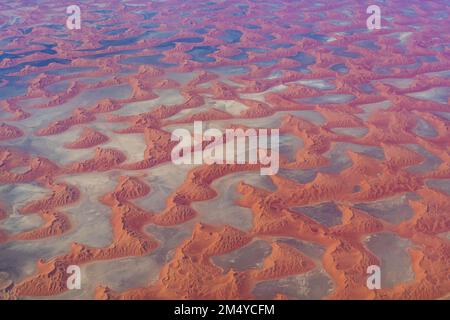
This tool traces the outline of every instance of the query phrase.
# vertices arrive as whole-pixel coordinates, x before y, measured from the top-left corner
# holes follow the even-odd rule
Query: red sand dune
[[[58,134],[68,130],[71,126],[81,124],[87,123],[95,120],[95,117],[88,111],[81,108],[76,108],[71,117],[51,123],[48,127],[38,130],[37,135],[41,136]]]
[[[1,124],[0,125],[0,141],[5,140],[14,139],[22,136],[24,134],[23,133],[19,128],[3,123]]]
[[[103,113],[115,111],[121,108],[121,106],[110,99],[104,99],[100,101],[95,105],[95,106],[90,109],[91,112],[98,113]]]
[[[63,214],[58,212],[41,211],[39,214],[45,222],[43,226],[37,229],[34,229],[30,231],[22,232],[12,237],[12,239],[23,240],[34,240],[43,238],[48,237],[60,235],[71,229],[70,220]]]
[[[20,10],[21,19],[3,31],[7,56],[0,62],[1,73],[12,77],[0,82],[0,92],[16,92],[12,78],[29,79],[23,92],[0,101],[2,115],[0,129],[0,184],[12,187],[30,184],[48,189],[48,196],[19,203],[20,214],[37,214],[44,220],[39,227],[13,234],[0,230],[0,245],[16,241],[18,245],[49,237],[56,242],[89,222],[74,223],[64,214],[66,207],[85,200],[87,192],[64,181],[73,174],[94,173],[117,181],[95,199],[110,210],[111,243],[101,248],[73,241],[67,252],[37,261],[37,271],[14,282],[0,274],[0,298],[48,297],[66,292],[67,266],[151,255],[165,245],[147,230],[149,225],[166,230],[176,227],[188,232],[164,259],[157,278],[143,286],[116,291],[106,283],[96,283],[89,297],[100,299],[253,299],[255,286],[264,281],[281,279],[323,268],[333,287],[324,299],[436,299],[449,297],[450,241],[449,193],[428,184],[429,179],[450,179],[449,96],[413,97],[418,92],[450,87],[450,77],[432,72],[449,72],[448,20],[437,18],[439,12],[449,12],[442,2],[409,1],[405,6],[413,8],[415,15],[406,14],[401,3],[383,3],[383,9],[391,18],[382,20],[388,28],[365,33],[366,8],[358,3],[327,2],[320,6],[283,0],[275,8],[262,2],[245,2],[247,10],[230,2],[211,3],[207,15],[196,4],[174,1],[144,2],[142,10],[157,13],[150,19],[120,2],[114,7],[113,16],[90,9],[84,20],[103,21],[102,31],[92,27],[57,38],[46,24],[61,24],[60,13],[46,1],[31,12]],[[259,174],[260,164],[200,165],[190,170],[180,184],[168,187],[158,180],[159,165],[170,165],[170,154],[175,144],[166,126],[188,124],[198,120],[211,122],[226,120],[226,126],[244,128],[266,122],[280,129],[280,135],[292,135],[303,142],[290,159],[281,153],[281,169],[297,173],[314,172],[310,180],[302,182],[281,172],[268,178],[275,189],[271,190],[247,181],[244,172]],[[363,239],[387,231],[414,244],[404,252],[408,255],[414,278],[375,291],[366,287],[367,266],[383,263],[381,258],[369,250]],[[97,146],[90,158],[66,164],[58,163],[59,153],[43,154],[34,144],[75,127],[104,122],[113,127],[115,135],[138,134],[145,140],[144,160],[126,163],[125,150],[97,147],[110,139],[105,133],[86,126],[74,141],[60,141],[66,153]],[[210,200],[235,190],[234,209],[248,208],[253,224],[245,231],[227,224],[204,222],[205,213],[195,211],[193,203]],[[237,251],[257,239],[266,241],[272,248],[259,267],[224,271],[212,258]],[[413,214],[396,225],[357,207],[407,195],[417,196],[407,200]],[[315,207],[333,201],[343,217],[336,225],[328,226],[295,207]],[[314,260],[301,250],[276,239],[288,237],[323,247],[320,257]],[[152,213],[136,200],[150,196],[159,189],[169,188],[168,196],[158,200],[164,209]],[[238,116],[208,104],[210,100],[237,101],[246,107]],[[212,183],[243,173],[236,190],[216,189]],[[1,198],[0,220],[8,219],[15,204]],[[40,12],[46,21],[34,26],[30,35],[23,34],[31,19],[42,19]],[[51,42],[59,60],[52,60],[41,44]],[[99,97],[83,103],[96,90],[107,90],[111,97]],[[275,299],[293,298],[277,289],[272,293]],[[130,93],[117,99],[118,88],[129,87]],[[177,91],[182,102],[164,102],[163,96],[174,98]],[[24,4],[20,1],[6,5],[14,12]],[[238,41],[225,32],[229,28],[240,34]],[[155,26],[143,33],[142,25],[152,22]],[[92,8],[112,8],[101,1]],[[115,34],[118,21],[126,31]],[[348,129],[366,129],[360,136]],[[344,144],[338,155],[332,151],[340,144]],[[141,177],[156,178],[151,185]],[[109,40],[112,45],[101,45],[100,40]],[[321,99],[332,96],[326,105]],[[128,58],[139,58],[136,65]],[[139,107],[127,105],[139,101]],[[338,99],[351,96],[347,102]],[[423,170],[410,170],[421,165]]]
[[[72,142],[65,145],[66,148],[72,149],[89,148],[104,143],[108,141],[108,137],[105,135],[93,129],[89,128],[85,128],[78,139]]]
[[[31,201],[26,205],[19,210],[24,214],[33,213],[43,210],[49,210],[61,207],[74,202],[79,199],[79,191],[75,187],[64,184],[51,184],[47,186],[53,191],[50,196],[40,200]]]
[[[82,161],[77,163],[69,164],[65,169],[66,172],[71,173],[76,173],[96,171],[106,171],[111,169],[117,166],[126,160],[125,155],[121,152],[117,150],[113,149],[105,149],[97,147],[93,158],[88,160]]]

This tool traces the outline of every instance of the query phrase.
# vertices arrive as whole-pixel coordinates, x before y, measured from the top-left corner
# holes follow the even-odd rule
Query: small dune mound
[[[3,123],[1,124],[0,125],[0,141],[9,140],[17,138],[22,136],[23,134],[22,130],[14,126],[9,125],[4,123]]]
[[[76,149],[89,148],[104,143],[108,141],[108,137],[105,135],[93,129],[89,128],[85,128],[78,139],[73,142],[65,144],[65,147],[71,149]]]

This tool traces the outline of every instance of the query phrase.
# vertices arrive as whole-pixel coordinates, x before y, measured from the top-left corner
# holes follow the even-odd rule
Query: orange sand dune
[[[19,137],[23,135],[23,133],[19,128],[3,123],[1,124],[0,125],[0,141],[5,140],[14,139]]]
[[[142,255],[147,254],[156,248],[157,242],[148,235],[141,231],[142,227],[151,216],[128,203],[127,200],[142,196],[148,192],[148,188],[134,178],[123,177],[119,180],[118,191],[105,195],[103,202],[111,207],[112,211],[111,223],[113,227],[113,242],[110,246],[103,248],[94,248],[73,242],[70,253],[52,259],[48,261],[38,261],[38,273],[17,284],[14,288],[12,294],[34,296],[42,295],[46,296],[61,293],[67,290],[66,283],[68,275],[66,271],[67,266],[74,264],[81,264],[96,260],[105,260],[128,256]],[[61,216],[54,216],[59,221],[57,226],[46,226],[41,230],[37,230],[30,234],[21,236],[23,237],[36,236],[45,232],[47,233],[56,228],[60,230],[67,226],[68,220],[61,220]],[[135,188],[142,189],[136,193]]]
[[[23,154],[16,150],[8,148],[0,148],[1,154],[1,160],[0,172],[2,173],[0,176],[0,181],[4,183],[26,182],[30,182],[49,175],[51,176],[59,172],[59,167],[49,160],[41,157],[31,157]],[[22,173],[15,173],[10,170],[23,166],[28,167],[26,171]]]
[[[53,184],[53,183],[48,186],[52,191],[51,195],[44,199],[32,201],[30,202],[20,209],[21,213],[27,214],[32,213],[43,210],[49,210],[61,207],[74,202],[79,199],[79,191],[75,187],[64,184]]]
[[[118,288],[116,284],[87,277],[92,286],[79,294],[83,297],[101,299],[255,299],[258,285],[273,280],[273,299],[298,299],[275,283],[297,275],[306,278],[320,271],[331,284],[322,299],[438,299],[450,296],[449,194],[450,162],[448,19],[442,18],[449,8],[441,1],[384,2],[381,11],[389,13],[380,30],[366,31],[367,8],[358,2],[329,1],[320,5],[279,0],[275,6],[256,1],[220,1],[199,9],[199,4],[174,0],[160,2],[136,1],[137,6],[100,1],[83,10],[83,29],[67,31],[61,23],[61,11],[46,0],[27,11],[23,0],[9,3],[0,21],[19,16],[3,32],[0,68],[0,182],[2,186],[0,220],[10,228],[15,219],[41,218],[42,224],[15,233],[0,227],[0,256],[11,244],[28,253],[28,245],[50,237],[38,259],[35,273],[20,275],[22,259],[5,258],[1,264],[18,271],[16,280],[0,269],[0,299],[48,297],[66,293],[67,267],[103,261],[111,275],[123,257],[157,277],[148,283]],[[289,152],[280,151],[280,171],[269,177],[259,177],[260,164],[203,164],[193,167],[177,167],[170,160],[175,143],[168,128],[189,125],[196,120],[227,128],[274,127],[280,131],[281,147]],[[413,275],[377,290],[367,289],[367,266],[381,265],[383,275],[392,276],[384,255],[375,252],[366,242],[387,233],[412,244],[390,258],[395,265],[404,253]],[[106,245],[93,246],[72,237],[101,220],[102,209],[106,209],[108,225],[97,225],[112,232]],[[239,253],[250,259],[258,250],[251,249],[256,241],[265,242],[269,251],[250,267],[237,264],[225,270],[215,259]],[[305,249],[282,241],[280,237],[321,249],[314,257]],[[245,105],[220,108],[215,99]],[[70,250],[58,249],[61,238],[71,243]],[[119,270],[128,280],[136,270]],[[43,188],[47,195],[34,197],[36,188]],[[70,135],[77,126],[83,126],[80,136]],[[326,223],[332,214],[339,216],[331,225]],[[117,148],[100,147],[108,141]],[[87,222],[82,215],[93,211]],[[75,215],[73,222],[64,212]],[[88,234],[94,239],[106,236]]]
[[[115,111],[121,108],[121,106],[110,99],[104,99],[100,101],[95,105],[95,106],[90,109],[91,112],[98,113],[103,113]]]
[[[104,149],[97,147],[95,153],[94,157],[91,159],[68,165],[65,169],[66,173],[67,172],[73,173],[78,172],[105,171],[117,166],[126,160],[125,155],[121,152],[117,150],[113,149]]]
[[[52,123],[46,128],[38,130],[37,135],[41,136],[58,134],[63,132],[67,130],[74,125],[87,123],[95,120],[95,117],[88,111],[81,108],[78,108],[73,112],[72,116],[66,119],[57,121]]]
[[[18,234],[13,236],[12,239],[23,240],[32,240],[41,239],[47,237],[55,236],[63,234],[71,228],[70,222],[68,218],[64,214],[57,212],[41,211],[39,214],[46,223],[41,227],[30,231],[22,232]]]
[[[66,144],[65,147],[70,149],[89,148],[104,143],[108,141],[108,137],[97,131],[93,129],[89,128],[85,128],[78,139],[75,141]]]

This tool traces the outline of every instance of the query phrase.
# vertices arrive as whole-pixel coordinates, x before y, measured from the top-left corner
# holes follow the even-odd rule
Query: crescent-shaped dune
[[[84,1],[80,30],[67,30],[64,12],[50,0],[38,1],[30,11],[26,0],[0,4],[2,30],[0,60],[0,299],[325,299],[448,299],[450,292],[450,100],[449,9],[447,1],[400,0],[379,2],[382,26],[369,31],[367,7],[358,1],[222,1],[205,3],[175,0],[159,1]],[[264,140],[242,149],[258,151],[258,161],[207,163],[209,147],[222,146],[216,140],[200,139],[193,125],[201,120],[203,132],[214,127],[226,137],[225,129],[278,129],[279,148],[266,150],[272,171],[263,176]],[[80,265],[83,282],[80,291],[67,288],[68,266]],[[175,164],[171,151],[185,143],[182,153],[194,152],[191,163]],[[371,289],[367,282],[372,266],[380,266],[381,288]],[[192,131],[192,141],[175,141],[171,133],[176,129]]]

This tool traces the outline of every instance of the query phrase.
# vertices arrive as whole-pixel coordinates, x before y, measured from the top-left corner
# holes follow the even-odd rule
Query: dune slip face
[[[0,299],[450,299],[450,8],[446,0],[385,1],[374,7],[360,1],[142,1],[85,1],[78,3],[18,0],[0,3]],[[276,132],[276,148],[258,136],[232,155],[253,154],[257,161],[207,161],[218,156],[227,132]],[[189,161],[173,161],[174,152],[181,158],[189,153]],[[174,139],[174,132],[182,132],[188,140]],[[266,166],[277,167],[261,174]]]

